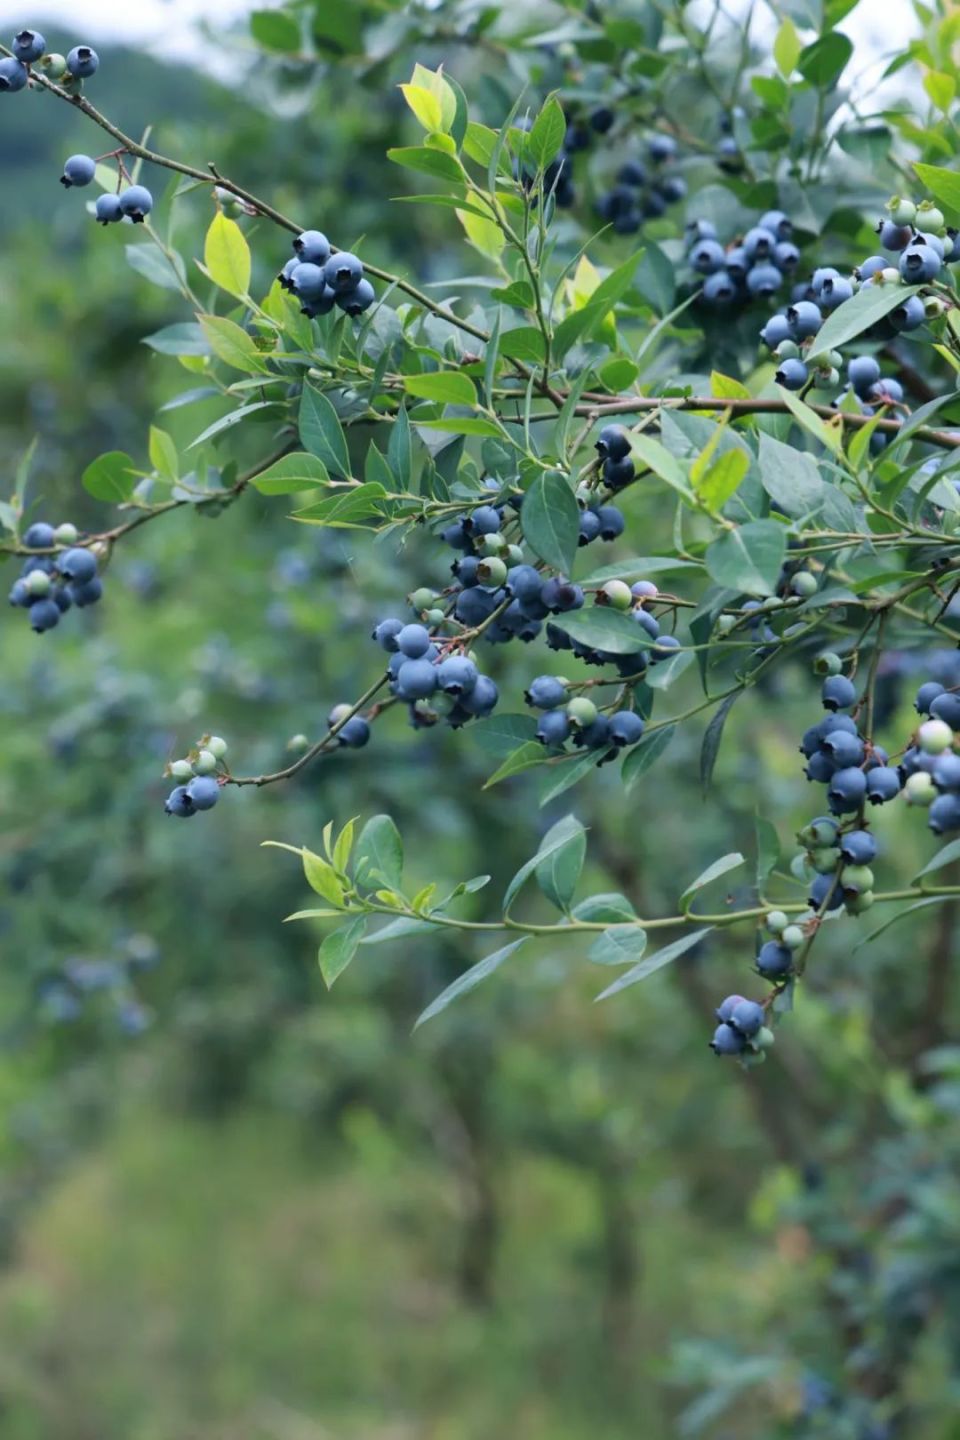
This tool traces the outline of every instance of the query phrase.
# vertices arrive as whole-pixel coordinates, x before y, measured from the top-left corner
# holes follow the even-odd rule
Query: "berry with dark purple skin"
[[[706,303],[720,306],[732,303],[736,298],[738,293],[736,284],[726,271],[718,271],[707,276],[704,282],[703,291],[703,297]]]
[[[338,295],[347,293],[355,289],[363,277],[363,266],[359,258],[349,252],[339,252],[328,259],[324,268],[327,285]]]
[[[96,168],[95,161],[89,156],[79,154],[69,157],[65,163],[60,183],[66,188],[87,186],[94,179]]]
[[[151,192],[145,187],[141,185],[133,185],[120,194],[120,207],[123,215],[129,218],[136,224],[143,223],[147,215],[152,211],[154,202]]]
[[[13,39],[11,47],[15,58],[24,65],[28,65],[40,59],[46,51],[46,42],[44,36],[39,32],[28,29],[22,29]]]
[[[364,277],[351,292],[335,296],[335,304],[351,317],[356,317],[363,313],[374,303],[376,296],[373,285]]]
[[[686,180],[681,176],[677,175],[668,177],[658,184],[658,192],[668,204],[676,203],[685,198],[688,192]]]
[[[325,265],[331,254],[330,244],[325,235],[321,232],[314,230],[309,230],[300,234],[293,242],[294,251],[299,260],[321,266]]]
[[[398,649],[397,638],[405,626],[401,620],[394,618],[387,618],[376,625],[372,633],[372,637],[387,653],[396,653]]]
[[[620,711],[614,713],[610,718],[610,725],[609,736],[610,742],[619,748],[636,744],[642,737],[644,729],[644,723],[640,716],[631,711]]]
[[[772,315],[760,333],[760,337],[770,350],[775,350],[784,341],[792,338],[793,333],[789,309],[786,315]]]
[[[67,71],[76,79],[83,79],[90,78],[97,70],[99,66],[99,58],[97,54],[90,46],[80,45],[72,49],[66,57]]]
[[[567,682],[559,677],[544,675],[536,678],[532,681],[525,692],[525,699],[528,704],[538,709],[549,710],[566,703],[568,696]]]
[[[398,650],[408,658],[416,659],[425,655],[431,644],[430,634],[423,625],[412,623],[403,627],[396,635],[396,645]]]
[[[66,588],[71,602],[81,608],[97,603],[102,598],[103,590],[102,580],[98,576],[94,576],[90,580],[72,583]]]
[[[460,697],[457,705],[470,715],[479,718],[490,714],[497,705],[499,698],[499,692],[494,680],[480,673],[472,690],[467,694]]]
[[[601,460],[619,462],[630,456],[631,448],[629,433],[622,425],[608,425],[602,429],[597,439],[595,447]]]
[[[863,771],[857,768],[851,767],[836,771],[830,781],[828,792],[828,803],[832,812],[836,814],[852,813],[858,809],[865,799],[867,787],[867,778]]]
[[[539,599],[540,593],[543,583],[542,577],[532,565],[522,564],[513,567],[508,571],[505,587],[509,595],[521,601]]]
[[[762,227],[757,226],[748,231],[743,240],[743,248],[751,261],[772,259],[778,240],[774,233]]]
[[[898,332],[907,333],[918,328],[925,322],[926,316],[924,304],[920,296],[915,295],[909,297],[900,305],[890,312],[890,322]]]
[[[612,127],[616,118],[614,110],[608,106],[600,106],[589,115],[588,120],[591,127],[597,134],[606,134]]]
[[[65,579],[79,583],[84,583],[94,578],[97,573],[97,560],[91,550],[85,548],[75,547],[61,553],[56,559],[56,568]]]
[[[820,911],[826,903],[828,911],[840,908],[843,902],[843,892],[834,874],[822,874],[815,877],[812,883],[808,899],[811,908]]]
[[[750,1038],[756,1034],[764,1024],[765,1014],[763,1007],[756,1002],[743,998],[732,1010],[729,1022],[731,1026],[746,1038]]]
[[[797,358],[788,358],[783,361],[775,373],[775,381],[790,391],[800,391],[806,383],[809,377],[809,373],[807,365]]]
[[[476,664],[465,656],[452,655],[440,663],[437,669],[437,677],[439,688],[445,693],[459,697],[470,693],[475,687],[479,677]]]
[[[928,813],[928,826],[936,835],[947,833],[960,829],[960,795],[951,792],[939,795],[930,805]]]
[[[871,804],[883,804],[897,797],[902,787],[898,769],[888,766],[878,766],[867,770],[867,797]]]
[[[768,980],[779,980],[789,975],[793,967],[793,959],[791,950],[776,939],[764,943],[756,959],[756,968],[761,977]]]
[[[325,268],[317,264],[306,262],[297,262],[289,275],[289,287],[293,294],[303,301],[312,302],[322,298],[326,290]]]
[[[456,599],[454,610],[455,617],[463,624],[472,627],[480,625],[490,617],[499,604],[498,593],[479,586],[465,588],[460,592]]]
[[[464,587],[472,586],[477,583],[480,558],[473,555],[464,555],[453,562],[451,568],[452,572]]]
[[[393,685],[394,693],[401,699],[411,701],[428,698],[437,689],[437,669],[428,659],[407,659],[399,668]]]
[[[849,709],[856,703],[857,695],[856,689],[852,682],[847,677],[840,675],[827,676],[821,688],[821,697],[824,708],[832,712]]]
[[[195,811],[203,811],[211,809],[216,805],[220,795],[220,787],[215,777],[211,775],[198,775],[186,787],[186,796]]]
[[[799,341],[806,339],[816,334],[823,324],[823,316],[820,308],[815,302],[807,301],[800,301],[786,309],[786,318],[789,324],[790,338]]]
[[[771,210],[763,214],[759,221],[759,228],[773,233],[777,240],[782,241],[790,240],[793,232],[792,222],[786,214],[779,210]]]
[[[652,161],[656,164],[662,164],[674,158],[677,152],[677,143],[672,136],[658,133],[650,137],[647,144],[648,152]]]
[[[196,809],[188,794],[186,786],[180,785],[171,792],[166,801],[164,809],[166,814],[180,818],[190,818],[197,813]]]
[[[717,1008],[714,1013],[717,1020],[722,1023],[729,1023],[732,1014],[735,1007],[743,1001],[745,997],[735,994],[725,998]]]
[[[709,1045],[717,1056],[734,1056],[742,1054],[746,1048],[746,1038],[729,1023],[722,1023],[717,1026]]]
[[[30,600],[28,611],[31,627],[36,633],[41,633],[54,628],[59,623],[61,611],[53,598],[44,597]]]
[[[620,168],[617,174],[618,183],[638,188],[646,185],[648,177],[645,169],[641,162],[635,159],[628,159]]]
[[[452,548],[468,552],[472,550],[472,540],[465,528],[462,520],[458,520],[446,527],[442,533],[442,540]]]
[[[723,248],[715,239],[704,239],[697,242],[689,252],[688,261],[692,268],[698,273],[704,275],[711,274],[724,268],[725,256]]]
[[[464,528],[473,536],[495,534],[500,530],[502,522],[501,512],[494,507],[485,505],[479,507],[463,520]]]
[[[580,586],[556,576],[544,583],[541,589],[540,597],[543,604],[550,613],[561,613],[581,608],[584,602],[583,592]]]
[[[880,237],[882,247],[891,252],[904,250],[911,242],[913,238],[913,231],[910,225],[896,225],[892,220],[881,220],[877,226],[877,232]]]
[[[903,251],[899,263],[900,274],[908,283],[917,284],[931,281],[939,275],[944,262],[932,246],[921,243],[913,243]]]
[[[935,785],[942,791],[960,791],[960,757],[952,753],[942,754],[937,758],[930,773]]]
[[[876,840],[870,832],[865,830],[854,830],[847,833],[840,838],[840,849],[845,860],[850,864],[858,866],[868,865],[876,858],[878,851]]]
[[[29,71],[17,58],[0,58],[0,93],[13,93],[21,90],[26,87],[29,77]]]
[[[636,477],[636,471],[632,458],[628,455],[625,459],[616,461],[609,459],[604,461],[602,473],[604,482],[610,489],[616,491],[624,488],[633,482]]]
[[[612,541],[621,535],[625,528],[625,519],[623,513],[614,505],[603,505],[598,508],[596,514],[600,524],[600,538],[606,542]]]
[[[368,743],[371,735],[370,725],[366,719],[359,715],[355,715],[345,722],[337,734],[337,742],[341,747],[357,749],[362,748]]]
[[[564,711],[552,709],[547,711],[541,716],[536,732],[536,738],[540,743],[549,748],[559,748],[563,746],[571,734],[571,721]]]
[[[611,744],[610,729],[610,721],[606,715],[599,714],[592,722],[578,729],[575,738],[575,742],[578,747],[595,750],[608,748]]]
[[[27,548],[39,550],[53,548],[56,539],[54,527],[44,522],[33,522],[28,528],[23,537],[23,543]]]
[[[100,224],[106,225],[119,222],[123,219],[123,212],[119,196],[112,194],[102,194],[97,199],[95,207],[95,218]]]
[[[863,741],[856,735],[852,735],[842,730],[833,730],[822,740],[822,748],[838,769],[861,765],[864,759],[865,749]]]
[[[960,695],[945,691],[934,699],[930,704],[929,711],[930,716],[943,721],[954,731],[960,730]]]
[[[777,268],[786,273],[793,271],[799,263],[800,257],[800,252],[797,246],[791,241],[781,241],[776,246],[773,258]]]

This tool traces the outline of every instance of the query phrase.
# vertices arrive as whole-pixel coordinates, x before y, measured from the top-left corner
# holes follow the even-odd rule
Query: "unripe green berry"
[[[845,907],[848,914],[853,915],[858,915],[863,913],[873,905],[875,898],[873,891],[868,890],[852,895],[845,899]]]
[[[221,736],[210,736],[207,742],[206,748],[218,760],[222,760],[227,752],[228,746],[226,741]]]
[[[747,1051],[739,1057],[739,1062],[742,1067],[746,1069],[750,1069],[766,1062],[767,1058],[767,1054],[765,1050],[757,1050],[755,1051]]]
[[[332,727],[344,722],[351,714],[353,707],[347,703],[339,703],[332,708],[328,717],[328,725]]]
[[[790,584],[794,595],[803,598],[808,598],[816,594],[819,587],[816,577],[808,571],[800,571],[792,577]]]
[[[575,493],[575,497],[581,509],[586,509],[594,499],[594,493],[591,487],[583,481],[576,488]]]
[[[509,549],[509,545],[500,532],[494,532],[482,536],[478,548],[479,553],[485,557],[504,557]]]
[[[890,201],[887,206],[892,222],[898,226],[913,226],[917,216],[917,206],[910,200],[895,196]]]
[[[54,540],[58,545],[73,546],[79,537],[79,533],[77,527],[68,521],[56,527],[54,534]]]
[[[446,623],[447,617],[443,610],[434,608],[425,611],[423,617],[424,621],[429,625],[432,630]]]
[[[805,936],[801,926],[794,924],[790,924],[781,933],[779,941],[792,951],[798,949],[805,943]]]
[[[768,913],[765,919],[766,926],[771,933],[775,934],[779,934],[786,928],[789,923],[789,919],[785,912],[776,910]]]
[[[874,275],[872,283],[888,286],[900,286],[901,282],[901,276],[899,270],[893,267],[888,267]]]
[[[217,768],[217,758],[208,750],[202,749],[198,752],[196,760],[193,763],[194,773],[198,775],[205,775],[214,773]]]
[[[836,350],[832,350],[828,352],[826,359],[830,366],[839,369],[843,364],[843,356],[841,352]]]
[[[408,598],[410,605],[415,611],[419,613],[429,608],[434,604],[437,597],[434,591],[425,587],[416,589]]]
[[[179,781],[185,781],[191,779],[194,774],[194,770],[189,760],[185,759],[179,759],[170,763],[168,768],[170,776]]]
[[[943,213],[933,202],[924,201],[917,207],[916,224],[919,229],[928,233],[935,233],[944,228],[945,220]]]
[[[823,676],[832,676],[842,673],[842,659],[833,652],[824,652],[814,659],[813,668],[815,674]]]
[[[807,855],[803,852],[799,852],[792,857],[790,864],[790,872],[793,877],[802,883],[806,883],[808,878],[809,864]]]
[[[482,586],[496,589],[503,585],[507,577],[507,566],[504,560],[496,556],[482,560],[477,567],[477,576]]]
[[[570,700],[566,706],[566,714],[574,725],[582,728],[588,726],[597,718],[598,712],[597,708],[593,701],[584,696],[580,696]]]
[[[810,854],[810,862],[815,871],[820,874],[829,874],[836,870],[841,858],[840,849],[832,847],[825,849],[817,849]]]
[[[775,1034],[773,1030],[766,1026],[762,1026],[755,1036],[752,1037],[751,1044],[756,1050],[763,1051],[767,1050],[773,1046],[775,1042]]]
[[[929,806],[937,796],[938,792],[931,776],[926,771],[918,771],[908,777],[903,787],[903,791],[906,802],[911,805],[923,807]]]
[[[310,745],[309,737],[302,733],[298,733],[289,739],[286,746],[287,750],[293,752],[301,752],[307,750]]]
[[[774,353],[777,359],[782,361],[786,359],[799,358],[800,354],[799,346],[793,340],[783,340],[776,349]]]
[[[835,845],[838,832],[838,825],[827,819],[821,819],[803,828],[798,834],[797,839],[809,848],[814,849],[828,847]]]
[[[874,874],[870,866],[845,866],[841,876],[841,888],[846,892],[860,893],[873,890],[875,882]]]
[[[924,308],[925,318],[929,320],[936,319],[943,315],[948,307],[946,303],[940,296],[928,296],[924,298]]]
[[[38,67],[44,70],[48,78],[59,83],[66,75],[67,67],[66,57],[61,54],[53,52],[45,54],[36,63]]]
[[[24,581],[26,590],[31,597],[41,598],[48,595],[51,588],[51,578],[44,570],[37,569],[28,573]]]
[[[633,597],[630,587],[624,582],[620,580],[613,580],[606,583],[595,595],[595,604],[607,606],[620,611],[627,611],[631,609],[633,604]]]
[[[716,627],[719,634],[724,635],[731,633],[737,622],[737,617],[726,614],[722,614],[717,617]]]
[[[917,733],[917,742],[919,747],[924,753],[934,755],[943,753],[953,745],[953,731],[944,721],[936,719],[929,719],[921,725]]]
[[[760,608],[764,611],[770,611],[777,610],[782,607],[782,600],[774,594],[763,599]]]
[[[524,552],[521,546],[514,544],[509,544],[506,553],[502,558],[504,558],[509,568],[524,563]]]

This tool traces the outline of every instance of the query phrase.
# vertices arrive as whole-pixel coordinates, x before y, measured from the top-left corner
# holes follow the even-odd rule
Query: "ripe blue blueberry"
[[[833,675],[826,678],[821,689],[821,697],[824,708],[834,712],[851,708],[856,702],[857,696],[856,689],[852,682],[847,677],[840,675]]]
[[[355,289],[363,277],[363,266],[358,257],[348,252],[339,252],[328,259],[324,268],[327,284],[337,295],[344,294]]]
[[[471,693],[479,679],[476,664],[465,656],[451,655],[437,666],[437,676],[439,688],[448,694],[459,696]]]
[[[728,1023],[735,1007],[743,1001],[745,997],[737,994],[727,996],[715,1010],[715,1016],[718,1021],[722,1023]]]
[[[728,1023],[722,1023],[717,1026],[710,1045],[716,1055],[721,1056],[728,1055],[733,1056],[742,1054],[746,1047],[746,1039]]]
[[[30,593],[25,580],[21,578],[15,581],[8,594],[8,603],[14,607],[27,608],[33,598]]]
[[[812,882],[808,898],[810,906],[817,911],[821,910],[825,904],[828,910],[839,909],[843,902],[843,892],[834,874],[822,874],[816,876]]]
[[[299,260],[321,266],[325,265],[331,254],[331,248],[329,242],[323,233],[315,230],[308,230],[299,235],[293,242],[293,248]]]
[[[571,734],[571,720],[564,711],[550,709],[541,716],[536,732],[536,739],[546,746],[552,748],[562,747]]]
[[[729,1023],[743,1036],[750,1038],[757,1033],[764,1023],[765,1015],[763,1007],[756,1002],[743,998],[732,1010]]]
[[[97,198],[95,208],[95,217],[98,222],[104,225],[119,222],[123,217],[123,210],[121,204],[120,197],[114,194],[102,194]]]
[[[852,283],[843,277],[829,277],[821,284],[819,292],[819,302],[822,309],[829,311],[835,310],[840,305],[850,299],[854,293]]]
[[[211,775],[197,775],[186,787],[186,796],[194,810],[200,811],[212,809],[217,803],[220,793],[220,787],[215,777]]]
[[[759,228],[773,233],[778,240],[785,241],[791,238],[793,231],[792,223],[786,214],[779,210],[771,210],[763,214],[759,221]]]
[[[799,263],[800,257],[800,252],[797,246],[791,241],[782,241],[777,244],[774,253],[773,258],[777,268],[786,273],[793,271]]]
[[[865,830],[854,830],[847,833],[840,838],[840,849],[845,860],[850,864],[858,866],[869,865],[876,857],[878,850],[876,841],[871,833]]]
[[[55,543],[55,532],[54,527],[44,522],[34,522],[27,530],[22,538],[25,546],[31,549],[50,549]]]
[[[372,633],[372,637],[387,653],[396,653],[398,649],[397,638],[405,626],[401,620],[394,618],[387,618],[377,624]]]
[[[359,715],[354,715],[343,724],[337,734],[337,742],[341,747],[357,749],[362,748],[369,742],[371,732],[369,723],[365,718]]]
[[[610,729],[612,724],[605,714],[598,714],[594,720],[578,728],[575,737],[575,742],[578,747],[591,749],[606,749],[611,743]]]
[[[46,50],[46,42],[44,36],[39,32],[28,29],[24,29],[14,36],[11,48],[16,59],[26,66],[40,59]]]
[[[714,223],[704,220],[695,220],[687,223],[684,233],[685,240],[688,246],[692,246],[698,241],[706,239],[716,240],[718,233]]]
[[[793,336],[793,330],[789,311],[785,314],[772,315],[761,331],[760,336],[769,349],[776,350],[779,345]]]
[[[373,286],[366,278],[362,278],[354,289],[344,294],[338,294],[335,301],[336,305],[352,318],[364,313],[374,303],[376,296]]]
[[[464,588],[457,596],[454,609],[455,618],[466,626],[473,627],[480,625],[490,617],[499,604],[496,592],[488,590],[480,586]]]
[[[929,707],[929,715],[943,721],[954,731],[960,730],[960,695],[945,691],[933,699]]]
[[[673,158],[677,152],[677,145],[675,139],[671,136],[663,134],[654,134],[648,141],[648,152],[652,161],[657,164],[663,163]]]
[[[529,599],[539,599],[540,593],[543,583],[542,577],[534,567],[526,564],[522,564],[512,567],[508,572],[505,587],[509,595],[521,601]]]
[[[502,519],[500,511],[492,506],[485,505],[479,507],[463,520],[464,526],[468,533],[474,536],[479,536],[496,533],[501,529]]]
[[[67,580],[82,583],[92,580],[97,573],[97,563],[96,558],[91,550],[84,548],[72,548],[58,555],[56,562],[56,567],[61,575]]]
[[[542,675],[532,681],[525,692],[526,703],[539,709],[548,710],[566,703],[568,696],[567,682],[561,678],[549,675]]]
[[[960,791],[960,757],[952,753],[947,753],[938,756],[930,773],[937,788],[942,791]]]
[[[677,636],[670,635],[661,635],[651,649],[650,654],[652,664],[671,658],[681,647],[681,643]]]
[[[910,225],[896,225],[892,220],[881,220],[878,224],[877,229],[883,248],[889,251],[902,251],[910,244],[913,238],[913,231]]]
[[[606,485],[612,490],[619,490],[632,483],[636,476],[636,471],[632,458],[628,456],[618,462],[608,458],[603,465],[603,478]]]
[[[936,278],[940,273],[943,263],[941,258],[931,246],[921,243],[913,243],[902,253],[899,263],[900,274],[908,283],[915,284],[927,282]]]
[[[304,300],[301,304],[301,313],[311,319],[318,318],[331,312],[335,305],[339,303],[338,298],[328,288],[318,297],[311,300]]]
[[[737,298],[737,284],[727,272],[721,270],[707,276],[704,282],[703,291],[703,298],[707,303],[720,306],[731,303]]]
[[[423,626],[414,622],[403,627],[396,635],[396,648],[408,658],[419,658],[425,655],[430,646],[431,642],[429,631]]]
[[[582,547],[587,545],[600,536],[601,523],[596,511],[588,509],[580,514],[578,545]]]
[[[827,784],[834,774],[836,768],[828,753],[816,753],[810,757],[804,772],[808,782]]]
[[[786,389],[793,391],[800,391],[808,381],[809,373],[807,365],[802,361],[796,358],[788,358],[783,361],[775,373],[775,381]]]
[[[742,243],[747,256],[750,261],[772,259],[777,243],[777,237],[773,232],[757,225],[747,232]]]
[[[686,180],[679,175],[666,177],[658,186],[659,193],[668,204],[676,203],[685,198],[688,192]]]
[[[468,587],[477,583],[480,561],[479,557],[472,555],[464,555],[455,560],[451,567],[452,572],[460,582],[463,587]],[[536,589],[539,593],[539,576]]]
[[[293,268],[289,277],[290,290],[300,299],[309,302],[320,300],[326,289],[325,269],[316,263],[298,262]]]
[[[774,264],[760,260],[748,272],[746,279],[747,290],[755,298],[763,298],[772,296],[780,289],[783,279],[781,272]]]
[[[561,613],[581,608],[584,603],[583,591],[580,586],[559,577],[554,577],[544,583],[539,596],[543,604],[550,613]]]
[[[947,833],[960,829],[960,796],[952,792],[939,794],[929,807],[928,816],[928,826],[936,835]]]
[[[165,813],[180,818],[190,818],[196,814],[196,808],[190,798],[186,786],[181,785],[174,788],[165,802]]]
[[[779,980],[790,974],[793,967],[793,959],[791,950],[778,940],[771,940],[764,943],[759,952],[756,961],[756,968],[761,977],[768,980]]]
[[[410,701],[427,698],[432,695],[437,687],[437,668],[427,659],[408,659],[399,667],[394,684],[394,692],[399,698]]]
[[[97,603],[102,598],[103,590],[102,581],[97,575],[88,580],[81,582],[72,582],[66,589],[71,602],[81,608]]]
[[[0,93],[7,92],[11,93],[22,90],[28,84],[29,74],[27,68],[17,58],[1,58],[0,63]]]
[[[727,272],[735,281],[740,282],[744,281],[751,266],[751,262],[742,246],[736,246],[726,252],[725,261],[725,267]]]
[[[76,79],[90,78],[97,70],[99,66],[99,58],[97,54],[91,47],[83,45],[72,48],[66,58],[67,70]]]
[[[725,258],[723,247],[714,239],[705,239],[697,242],[689,252],[688,259],[692,268],[700,274],[707,275],[723,269]]]
[[[479,674],[472,690],[459,698],[458,705],[470,715],[480,718],[491,713],[498,703],[499,697],[499,692],[495,682],[486,675]]]
[[[828,803],[832,812],[836,814],[852,813],[860,807],[866,796],[867,780],[863,771],[857,768],[851,767],[836,771],[830,781],[828,792]]]
[[[77,187],[84,187],[93,181],[96,168],[95,162],[91,157],[81,154],[70,156],[65,163],[60,183],[66,188]]]
[[[864,742],[856,735],[852,735],[842,730],[834,730],[823,738],[822,747],[837,768],[846,768],[852,766],[858,766],[863,762],[865,751]]]
[[[800,341],[815,335],[823,325],[823,316],[820,308],[815,302],[804,300],[790,306],[786,313],[790,337],[796,341]]]
[[[596,512],[597,517],[600,523],[600,536],[603,541],[611,542],[623,533],[625,526],[625,519],[623,513],[614,505],[601,505]]]
[[[615,424],[606,426],[602,429],[597,439],[595,447],[601,459],[617,462],[625,459],[630,456],[631,448],[629,433],[624,426]]]
[[[631,158],[624,162],[617,173],[618,183],[639,188],[646,185],[648,178],[647,172],[641,162]]]
[[[890,312],[890,321],[896,330],[904,333],[912,331],[918,328],[925,322],[926,316],[924,303],[920,296],[915,295],[909,297],[900,305]]]
[[[143,185],[132,185],[120,194],[120,207],[124,216],[130,219],[135,223],[143,223],[146,217],[153,209],[153,198],[151,192]]]
[[[900,793],[901,783],[899,772],[896,768],[887,766],[878,766],[868,769],[867,775],[867,796],[871,804],[883,804],[893,799]]]
[[[59,622],[61,611],[53,598],[45,598],[30,599],[28,611],[31,627],[35,632],[40,633],[54,628]]]
[[[644,723],[640,716],[631,711],[620,711],[613,714],[610,718],[610,728],[609,737],[611,742],[618,747],[630,746],[637,743],[642,736],[644,729]]]
[[[854,269],[855,277],[862,283],[868,281],[888,267],[888,261],[883,257],[874,255],[869,257]]]

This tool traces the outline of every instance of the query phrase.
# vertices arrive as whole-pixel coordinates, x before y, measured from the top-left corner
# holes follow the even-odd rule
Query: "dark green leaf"
[[[817,334],[814,344],[816,355],[823,355],[831,350],[840,349],[875,324],[908,298],[918,293],[917,286],[879,286],[871,283],[862,287],[854,296],[830,314]]]
[[[477,397],[473,382],[467,375],[457,371],[441,371],[416,375],[404,376],[404,386],[410,394],[438,403],[476,407]]]
[[[695,931],[670,944],[646,958],[623,975],[596,998],[599,1001],[610,997],[648,977],[676,959],[701,941],[714,927],[706,927]]]
[[[553,850],[561,848],[571,837],[581,832],[583,828],[580,822],[572,815],[568,815],[551,828],[549,843],[546,838],[542,841],[537,853],[520,868],[508,886],[503,901],[503,910],[505,914],[509,911],[511,904],[522,887],[539,866]]]
[[[472,967],[449,986],[421,1013],[414,1026],[415,1030],[447,1008],[452,1002],[469,993],[498,969],[502,963],[530,938],[526,936],[509,944]]]
[[[345,435],[335,410],[328,398],[320,391],[308,384],[303,387],[299,413],[299,429],[301,441],[306,448],[324,463],[334,478],[343,479],[351,477],[350,464]]]
[[[700,755],[700,779],[704,795],[708,791],[719,750],[727,717],[730,711],[742,692],[738,690],[727,696],[713,716],[705,732]]]
[[[587,898],[577,904],[571,913],[573,919],[594,923],[604,922],[611,924],[629,923],[636,918],[636,912],[630,901],[624,896],[618,893],[602,893]]]
[[[789,516],[796,517],[814,511],[822,500],[824,485],[812,456],[777,440],[768,434],[762,432],[759,443],[759,468],[763,487],[777,506]]]
[[[612,654],[634,654],[650,643],[648,635],[630,615],[605,606],[591,606],[578,610],[559,614],[552,617],[552,623],[581,643]]]
[[[647,939],[646,932],[636,924],[622,924],[613,926],[602,933],[594,942],[588,953],[588,959],[595,964],[608,965],[630,964],[638,961],[646,949]]]
[[[821,89],[827,89],[833,85],[848,63],[853,53],[853,44],[847,36],[839,31],[832,30],[803,49],[797,59],[796,66],[802,76],[813,85]]]
[[[712,579],[729,590],[764,596],[774,594],[786,551],[786,532],[783,526],[773,521],[753,521],[726,532],[709,546],[705,555],[706,568]]]
[[[578,546],[580,522],[580,513],[575,496],[567,480],[557,472],[549,471],[538,475],[524,497],[520,516],[524,538],[539,558],[563,573],[570,574]]]
[[[445,151],[428,147],[388,148],[387,157],[400,166],[444,180],[461,184],[464,179],[464,172],[458,159]]]
[[[629,791],[641,776],[653,766],[670,745],[676,729],[675,725],[670,724],[642,739],[640,743],[629,752],[624,760],[621,773],[625,788]]]
[[[250,482],[257,490],[266,495],[294,494],[300,491],[329,483],[329,478],[325,465],[314,456],[303,452],[283,457],[258,475]]]
[[[586,833],[582,827],[567,836],[559,848],[553,849],[537,867],[536,874],[537,882],[545,896],[561,911],[567,911],[579,880],[586,852]],[[544,838],[544,845],[549,846],[552,841],[552,829]],[[560,825],[567,825],[567,821],[560,821]]]

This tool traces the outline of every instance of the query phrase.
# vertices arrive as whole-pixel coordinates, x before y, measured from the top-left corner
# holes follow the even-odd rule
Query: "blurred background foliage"
[[[324,822],[388,810],[398,819],[420,884],[491,871],[500,890],[571,797],[540,810],[528,776],[482,792],[491,761],[464,735],[414,733],[392,712],[366,751],[319,763],[290,785],[232,793],[215,815],[186,828],[163,819],[163,764],[206,729],[225,735],[246,774],[275,767],[294,733],[316,734],[330,705],[361,693],[373,664],[361,638],[402,592],[443,573],[425,541],[401,552],[360,532],[303,533],[279,503],[250,493],[214,522],[186,510],[131,537],[112,561],[106,603],[43,639],[5,622],[0,696],[0,1107],[0,1431],[6,1440],[475,1440],[495,1434],[549,1440],[684,1436],[950,1440],[960,1435],[960,1049],[954,1049],[954,905],[923,911],[861,951],[827,934],[773,1062],[749,1078],[718,1064],[705,1045],[714,997],[746,984],[751,938],[725,933],[612,1005],[591,1006],[609,973],[540,944],[485,989],[410,1038],[422,1006],[481,953],[456,932],[365,950],[331,995],[321,985],[308,932],[278,922],[304,900],[296,867],[258,845],[266,835],[316,846]],[[750,204],[752,181],[721,176],[711,157],[739,62],[740,28],[720,19],[711,32],[711,94],[694,47],[656,49],[657,9],[623,0],[604,21],[647,26],[651,42],[624,75],[614,40],[554,38],[585,6],[329,4],[314,0],[196,42],[215,49],[217,74],[104,47],[95,103],[133,134],[152,123],[165,151],[220,170],[422,284],[470,270],[452,215],[384,200],[411,188],[383,157],[412,128],[396,88],[417,61],[447,64],[486,120],[498,124],[522,89],[629,93],[631,124],[674,114],[704,145],[684,161],[691,186],[729,184]],[[78,484],[88,461],[112,448],[143,458],[148,426],[190,377],[142,344],[143,335],[187,316],[181,299],[125,265],[126,228],[99,232],[55,182],[64,156],[95,144],[88,125],[45,96],[3,107],[0,227],[0,443],[7,477],[36,435],[29,500],[42,517],[99,527],[103,513]],[[673,908],[678,884],[724,850],[752,852],[756,812],[775,818],[784,849],[809,810],[795,743],[817,704],[807,669],[789,665],[732,713],[709,804],[699,797],[697,725],[678,733],[666,761],[625,798],[615,773],[601,771],[575,793],[591,838],[582,893],[622,889],[644,915]],[[885,885],[906,884],[933,846],[900,809],[882,817]],[[882,695],[891,735],[907,732],[913,675],[955,663],[952,654],[887,658]],[[839,201],[836,173],[809,194],[834,250],[854,245],[864,221]],[[176,203],[180,248],[200,254],[210,203],[198,193]],[[285,237],[246,220],[263,288],[286,256]],[[670,517],[631,490],[629,525],[649,554]],[[159,414],[183,446],[218,412],[216,400]],[[499,654],[500,681],[519,692],[531,660]],[[892,188],[880,162],[858,181],[870,195]],[[835,4],[813,17],[827,28],[852,6]],[[598,255],[624,255],[629,241],[602,242]]]

